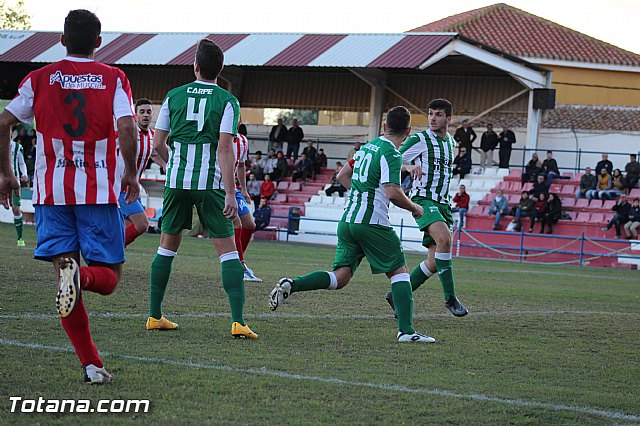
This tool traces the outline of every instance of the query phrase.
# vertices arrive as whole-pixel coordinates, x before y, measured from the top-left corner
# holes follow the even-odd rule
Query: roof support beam
[[[370,122],[368,135],[369,141],[379,137],[382,126],[383,107],[385,98],[386,76],[385,72],[378,70],[359,70],[349,69],[349,71],[369,85],[371,87],[370,108]]]

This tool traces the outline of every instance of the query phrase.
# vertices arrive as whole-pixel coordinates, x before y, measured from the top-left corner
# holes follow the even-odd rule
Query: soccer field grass
[[[333,256],[332,248],[258,241],[249,246],[248,262],[263,283],[247,283],[246,320],[261,337],[256,341],[231,339],[228,303],[221,285],[219,264],[210,240],[186,238],[173,265],[173,272],[165,301],[165,315],[181,325],[177,332],[148,332],[143,329],[148,310],[148,270],[160,238],[155,235],[143,235],[127,250],[124,279],[111,297],[85,293],[85,304],[91,316],[93,337],[115,382],[104,386],[83,385],[80,366],[55,313],[53,274],[50,264],[31,259],[35,236],[33,226],[25,229],[26,249],[16,249],[13,226],[0,223],[0,325],[0,424],[131,424],[489,424],[640,424],[640,367],[638,347],[640,332],[640,274],[636,271],[524,265],[515,263],[454,259],[457,293],[471,314],[457,319],[444,309],[440,284],[434,276],[414,294],[416,330],[437,338],[436,345],[400,344],[395,341],[396,324],[384,297],[390,286],[385,276],[372,276],[365,261],[345,290],[296,293],[275,314],[268,310],[267,296],[278,278],[330,267]],[[10,413],[9,395],[33,399],[150,399],[151,407],[147,414],[40,414]],[[408,254],[407,263],[413,268],[422,258]]]

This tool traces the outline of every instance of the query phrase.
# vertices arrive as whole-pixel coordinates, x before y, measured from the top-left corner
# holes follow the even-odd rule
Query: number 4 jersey
[[[237,100],[232,94],[215,84],[200,81],[196,81],[171,90],[167,95],[160,110],[155,129],[170,131],[169,141],[170,155],[167,165],[167,175],[166,186],[175,189],[195,190],[224,189],[217,153],[220,133],[236,135],[240,113],[240,107]]]
[[[354,156],[354,162],[351,189],[348,205],[342,218],[342,222],[390,226],[389,211],[389,200],[384,191],[383,184],[388,183],[400,184],[400,178],[402,163],[402,157],[391,141],[384,137],[380,137],[362,146]]]
[[[21,121],[29,124],[35,116],[37,140],[34,179],[34,204],[58,205],[113,204],[117,203],[120,182],[117,178],[117,137],[113,119],[134,115],[129,82],[122,70],[87,59],[67,57],[63,60],[43,67],[28,74],[19,86],[18,94],[5,108]]]

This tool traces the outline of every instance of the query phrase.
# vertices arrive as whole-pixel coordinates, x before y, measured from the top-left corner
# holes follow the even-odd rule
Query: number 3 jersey
[[[445,139],[441,139],[429,129],[422,132],[411,135],[403,144],[400,149],[404,163],[417,165],[421,166],[423,173],[422,179],[414,181],[410,193],[410,197],[420,196],[442,204],[449,204],[449,189],[452,173],[455,145],[452,136],[447,132]]]
[[[342,218],[343,222],[386,226],[390,228],[389,209],[389,200],[385,194],[383,184],[390,183],[400,185],[400,178],[402,163],[402,157],[391,141],[384,137],[379,137],[361,147],[354,156],[354,162],[350,195],[348,203]]]
[[[37,140],[33,200],[34,204],[58,205],[111,204],[117,203],[120,182],[117,178],[117,137],[113,119],[134,115],[129,82],[122,70],[87,59],[67,57],[63,60],[43,67],[28,74],[19,86],[18,94],[5,108],[21,121],[29,124],[35,116]]]
[[[169,141],[170,155],[167,165],[167,173],[166,186],[175,189],[195,190],[224,189],[217,150],[221,133],[236,135],[240,113],[240,107],[237,100],[232,94],[215,84],[200,81],[196,81],[171,90],[167,95],[160,110],[155,129],[170,131]]]

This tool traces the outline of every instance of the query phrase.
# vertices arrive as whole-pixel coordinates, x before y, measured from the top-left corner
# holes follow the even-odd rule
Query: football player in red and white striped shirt
[[[126,202],[136,201],[139,196],[139,185],[136,173],[135,123],[129,81],[122,70],[93,61],[94,53],[101,43],[101,23],[95,14],[86,10],[73,10],[66,16],[61,43],[66,47],[67,57],[60,61],[43,67],[28,74],[19,86],[18,94],[0,115],[0,202],[7,208],[11,191],[19,187],[9,164],[9,129],[20,121],[30,123],[35,116],[37,139],[34,191],[35,218],[38,242],[34,255],[37,259],[51,261],[59,277],[56,301],[62,324],[82,364],[86,383],[107,383],[112,378],[105,369],[91,337],[88,318],[80,291],[90,291],[105,295],[112,293],[120,278],[124,259],[124,228],[117,204],[120,187],[127,188]],[[125,169],[121,181],[117,183],[117,141],[114,118],[116,122]],[[80,253],[89,266],[80,268]]]
[[[161,167],[166,170],[166,163],[155,152],[153,148],[153,142],[154,130],[149,127],[153,112],[151,102],[148,98],[141,98],[136,101],[135,108],[138,128],[137,151],[137,157],[136,162],[138,179],[141,178],[150,158]],[[143,207],[140,198],[132,203],[126,203],[125,200],[126,193],[121,191],[119,199],[120,211],[125,220],[125,247],[131,243],[139,236],[146,232],[149,226],[149,221]]]
[[[255,223],[247,202],[253,200],[248,193],[246,186],[246,170],[245,163],[248,158],[248,141],[246,137],[246,126],[243,134],[239,126],[238,134],[234,138],[234,151],[236,163],[235,171],[237,179],[239,183],[240,190],[236,189],[235,195],[238,206],[238,215],[234,220],[234,230],[235,242],[239,257],[244,267],[244,280],[254,282],[262,282],[262,279],[256,277],[251,269],[246,264],[244,260],[244,254],[250,242],[252,236],[255,230]]]

